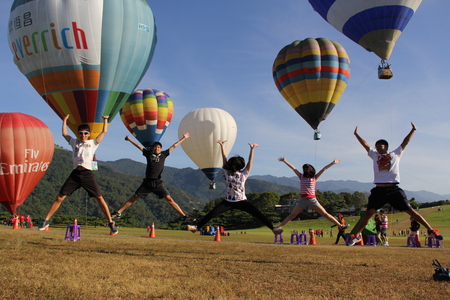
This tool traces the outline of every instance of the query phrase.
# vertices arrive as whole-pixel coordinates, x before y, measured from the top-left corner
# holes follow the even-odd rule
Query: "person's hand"
[[[126,136],[125,137],[126,142],[127,141],[131,140],[130,139],[128,135]]]
[[[224,145],[226,142],[226,140],[218,140],[217,143],[221,145]]]
[[[285,160],[286,162],[285,157],[280,157],[279,156],[278,161],[283,162],[285,162]]]
[[[249,143],[250,148],[253,149],[259,146],[259,145],[254,143],[254,144]]]
[[[417,129],[416,125],[412,122],[411,121],[412,128],[413,130],[417,130]]]
[[[357,133],[358,129],[358,127],[357,125],[354,131],[354,135],[358,135],[358,131]]]
[[[187,133],[183,133],[183,137],[186,139],[190,137],[190,136],[189,132],[185,132]]]
[[[109,120],[109,116],[107,115],[102,115],[102,118],[107,120],[108,118]]]
[[[340,164],[341,160],[336,158],[335,158],[333,162],[335,164]]]

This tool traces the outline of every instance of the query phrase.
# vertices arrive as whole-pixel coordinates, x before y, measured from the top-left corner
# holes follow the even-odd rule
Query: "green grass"
[[[0,299],[231,299],[443,299],[450,298],[450,289],[448,283],[434,282],[431,277],[434,271],[431,266],[432,260],[436,258],[446,267],[450,267],[449,249],[407,248],[405,237],[391,237],[391,247],[382,247],[331,245],[335,238],[318,238],[316,246],[290,245],[286,236],[284,245],[273,244],[273,234],[266,228],[247,230],[245,235],[231,231],[231,235],[221,237],[221,242],[215,242],[213,236],[203,236],[186,231],[156,230],[156,238],[149,238],[146,229],[134,229],[120,228],[119,236],[110,236],[108,227],[81,227],[81,241],[64,241],[65,228],[52,226],[48,232],[39,232],[36,228],[14,230],[9,227],[0,226],[0,261],[2,268],[0,275]],[[443,235],[450,237],[450,206],[439,212],[435,208],[421,211],[433,226],[438,227]],[[300,230],[330,228],[331,223],[323,220],[293,222],[285,227],[287,234],[291,229]],[[392,224],[392,230],[409,228],[409,221],[405,214],[388,215],[391,220],[400,220]]]

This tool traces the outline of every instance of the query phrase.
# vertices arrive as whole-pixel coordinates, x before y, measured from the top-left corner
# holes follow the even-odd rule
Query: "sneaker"
[[[120,219],[121,217],[121,213],[120,213],[116,211],[112,213],[111,216],[112,219]]]
[[[350,225],[348,224],[346,225],[342,225],[341,224],[340,229],[343,230],[347,229]]]
[[[386,242],[385,241],[384,246],[389,246],[388,242]]]
[[[40,225],[38,229],[39,231],[43,231],[47,228],[49,227],[49,222],[48,220],[44,220],[41,225]]]
[[[281,234],[283,231],[284,230],[277,227],[274,227],[276,228],[272,228],[274,229],[272,230],[275,235],[277,234]]]
[[[112,234],[118,234],[119,231],[118,230],[115,224],[115,222],[112,222],[107,225],[111,228],[110,229]]]
[[[182,222],[188,223],[191,222],[195,222],[196,220],[196,218],[191,216],[186,215],[182,217]]]
[[[195,233],[197,230],[197,226],[193,225],[187,225],[187,229],[193,233]]]
[[[428,234],[432,237],[436,238],[438,240],[442,240],[445,238],[441,235],[440,235],[437,229],[432,229],[434,230],[428,230]]]
[[[354,238],[354,239],[347,243],[347,246],[353,246],[357,243],[361,241],[361,237],[359,236],[357,237]]]

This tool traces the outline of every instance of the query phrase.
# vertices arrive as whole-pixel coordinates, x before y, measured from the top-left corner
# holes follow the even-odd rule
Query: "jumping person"
[[[257,218],[259,220],[270,229],[273,230],[273,225],[252,203],[247,200],[245,193],[245,183],[249,175],[252,168],[254,149],[260,145],[256,144],[249,144],[250,148],[250,152],[247,165],[245,163],[245,159],[240,156],[236,156],[232,157],[227,160],[226,152],[224,146],[226,142],[225,140],[220,140],[216,142],[220,144],[223,162],[223,168],[226,184],[226,198],[215,207],[204,217],[199,221],[196,226],[188,226],[188,230],[193,232],[207,224],[209,220],[223,213],[232,209],[238,209],[246,212]]]
[[[316,174],[315,168],[309,164],[304,164],[302,168],[303,170],[303,174],[298,171],[295,166],[288,162],[284,157],[280,157],[278,160],[284,163],[293,170],[300,180],[300,186],[301,196],[293,210],[289,216],[287,216],[279,226],[273,229],[274,234],[279,234],[283,232],[282,228],[292,220],[307,207],[311,208],[337,226],[338,226],[339,230],[345,230],[350,225],[342,224],[326,211],[321,204],[317,201],[315,193],[316,193],[316,181],[323,173],[326,170],[334,164],[339,164],[340,160],[336,159],[332,162],[324,167]]]
[[[49,226],[49,220],[59,208],[62,202],[66,197],[71,195],[74,191],[82,187],[87,191],[90,197],[95,197],[103,212],[108,220],[108,224],[112,234],[117,234],[118,231],[111,217],[109,209],[103,197],[99,187],[95,179],[92,169],[92,161],[96,150],[106,134],[108,130],[108,116],[102,116],[103,120],[103,130],[94,140],[89,140],[90,134],[90,128],[88,124],[82,124],[78,126],[78,132],[79,138],[74,138],[69,135],[67,128],[67,122],[69,114],[63,119],[62,132],[63,136],[71,146],[73,150],[72,158],[73,162],[73,170],[70,175],[61,188],[59,193],[49,210],[45,218],[39,227],[40,232],[44,230]]]
[[[375,144],[375,150],[358,134],[358,127],[355,127],[354,134],[360,143],[367,152],[369,157],[373,160],[374,182],[375,186],[372,190],[368,200],[367,211],[359,223],[355,234],[355,238],[346,245],[352,246],[361,240],[361,233],[368,222],[375,212],[387,203],[397,210],[404,211],[408,214],[415,220],[427,228],[429,235],[434,237],[439,240],[443,240],[443,236],[439,234],[438,230],[431,227],[428,223],[409,203],[403,190],[398,186],[400,182],[400,172],[399,167],[402,154],[404,150],[411,140],[417,128],[411,121],[412,128],[399,147],[392,152],[388,152],[388,142],[385,140],[378,140]]]
[[[123,211],[130,206],[140,197],[144,198],[151,192],[158,196],[160,199],[164,198],[178,213],[182,218],[182,222],[191,222],[195,221],[195,218],[186,215],[170,195],[161,178],[161,175],[163,171],[166,157],[170,155],[171,151],[174,149],[190,136],[189,133],[184,133],[182,138],[166,150],[162,151],[162,144],[159,142],[155,142],[151,147],[147,148],[144,147],[133,140],[129,136],[125,136],[125,140],[130,142],[142,152],[143,156],[145,156],[147,161],[146,176],[140,186],[132,197],[128,199],[120,209],[112,213],[112,218],[120,218]]]

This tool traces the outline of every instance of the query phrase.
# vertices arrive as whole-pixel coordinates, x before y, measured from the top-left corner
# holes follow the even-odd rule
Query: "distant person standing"
[[[71,146],[73,151],[72,157],[73,163],[73,170],[61,188],[56,198],[39,228],[40,231],[44,231],[49,225],[49,220],[59,208],[62,202],[66,197],[71,195],[74,191],[82,187],[87,191],[90,197],[95,197],[101,209],[105,215],[108,221],[108,225],[112,234],[117,234],[118,231],[112,219],[107,205],[103,197],[98,184],[95,179],[92,169],[92,161],[96,150],[106,134],[108,127],[108,116],[102,116],[104,121],[102,132],[94,139],[90,141],[90,126],[87,124],[82,124],[78,126],[78,138],[74,138],[69,135],[67,127],[67,122],[69,114],[63,120],[62,131],[62,135]]]
[[[347,228],[339,228],[337,238],[336,236],[336,240],[334,244],[338,244],[341,236],[345,243],[345,229]],[[340,224],[345,226],[346,225],[347,225],[346,221],[342,214],[339,214],[337,219]],[[333,225],[330,227],[334,227],[338,225],[335,225],[337,224]]]
[[[408,201],[404,192],[398,185],[400,182],[400,160],[404,150],[411,140],[417,128],[412,122],[411,124],[412,128],[399,147],[392,152],[388,152],[388,142],[385,140],[378,140],[375,144],[375,149],[370,146],[358,133],[358,127],[355,128],[354,133],[357,139],[367,152],[369,157],[373,160],[374,182],[375,186],[371,191],[368,201],[367,212],[362,218],[358,225],[357,229],[355,233],[355,238],[346,245],[352,246],[361,240],[361,233],[371,217],[375,214],[376,210],[381,208],[387,203],[397,210],[404,211],[410,215],[415,220],[427,228],[429,235],[434,237],[439,240],[443,240],[443,236],[439,234],[438,229],[433,229],[421,215],[413,209],[411,205]]]
[[[177,212],[182,217],[182,221],[187,222],[191,222],[195,221],[195,218],[186,215],[170,195],[161,178],[161,175],[164,169],[166,159],[174,149],[190,136],[186,131],[181,139],[165,150],[162,150],[162,145],[160,142],[156,142],[150,147],[144,147],[133,140],[127,135],[124,140],[128,141],[141,151],[143,156],[146,157],[147,162],[146,171],[146,176],[142,183],[133,196],[126,201],[120,209],[112,213],[112,218],[120,218],[123,211],[133,204],[138,198],[145,198],[149,193],[153,193],[161,199],[164,198]]]
[[[380,239],[382,243],[382,245],[387,246],[389,246],[387,233],[388,227],[388,217],[383,209],[380,209],[379,213],[380,225]]]
[[[411,223],[410,230],[410,236],[415,237],[417,247],[421,247],[420,238],[420,224],[411,217],[410,218]]]
[[[348,228],[348,225],[342,224],[326,211],[324,207],[320,204],[316,198],[316,181],[323,173],[326,170],[332,166],[340,163],[340,159],[335,159],[330,163],[324,167],[316,174],[315,168],[309,164],[305,164],[302,166],[303,174],[299,171],[290,163],[284,157],[280,157],[278,160],[285,163],[290,168],[293,170],[300,180],[300,186],[301,196],[293,210],[282,222],[279,226],[273,229],[274,234],[278,234],[283,232],[282,228],[297,216],[301,212],[308,207],[309,207],[334,224],[340,228],[338,229],[344,229]]]

